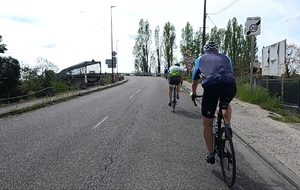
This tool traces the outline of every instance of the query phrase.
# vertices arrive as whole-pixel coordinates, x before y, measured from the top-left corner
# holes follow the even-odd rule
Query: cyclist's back
[[[182,70],[179,66],[173,65],[175,66],[171,66],[169,69],[169,77],[180,76],[181,72],[182,74]]]
[[[196,79],[200,78],[199,74],[203,76],[202,79],[202,87],[204,88],[209,87],[213,87],[214,85],[223,84],[235,84],[235,78],[232,71],[232,67],[230,58],[226,55],[215,52],[207,52],[207,53],[197,59],[194,72],[192,78]]]
[[[176,64],[170,67],[168,72],[169,80],[169,84],[168,82],[169,88],[169,106],[171,106],[172,98],[172,89],[175,84],[177,84],[177,99],[179,99],[180,85],[179,85],[180,83],[183,79],[183,71],[181,67],[180,69],[180,65],[181,64],[177,63]]]

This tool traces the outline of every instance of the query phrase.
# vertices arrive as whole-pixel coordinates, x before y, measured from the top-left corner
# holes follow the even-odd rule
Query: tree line
[[[177,48],[176,42],[177,38],[176,33],[175,26],[171,23],[169,21],[164,24],[162,34],[160,31],[160,27],[156,26],[153,37],[148,20],[140,19],[136,38],[132,53],[134,57],[135,71],[137,73],[161,73],[161,67],[169,67],[176,63],[185,64],[184,60],[179,60],[175,55]],[[224,28],[213,27],[210,32],[205,34],[205,42],[210,41],[214,41],[220,44],[220,52],[225,54],[231,57],[234,71],[237,76],[250,74],[251,50],[251,36],[245,35],[245,29],[242,24],[238,24],[236,16],[228,21],[227,26]],[[183,29],[181,29],[180,50],[180,54],[183,58],[187,56],[187,50],[191,50],[191,57],[195,59],[201,54],[203,45],[203,31],[200,29],[195,31],[193,27],[188,21]],[[290,77],[299,75],[300,63],[300,48],[293,44],[287,44],[287,57],[285,65],[286,67],[286,77]],[[258,55],[257,39],[254,35],[254,51],[255,59],[257,62],[260,58]],[[153,39],[154,41],[154,45],[152,45]]]
[[[35,67],[29,67],[28,65],[20,64],[16,58],[8,57],[3,55],[7,49],[6,44],[2,44],[2,37],[0,34],[0,103],[7,99],[8,102],[15,101],[19,101],[18,99],[10,100],[9,97],[21,97],[30,94],[35,97],[50,95],[68,90],[70,87],[66,82],[54,80],[59,68],[55,64],[42,57],[37,58]],[[133,53],[136,73],[162,73],[161,67],[169,67],[175,63],[179,63],[184,66],[186,61],[179,59],[176,56],[177,45],[176,41],[177,39],[175,27],[171,22],[166,22],[161,31],[159,26],[156,26],[153,35],[148,20],[140,19],[139,26],[132,53]],[[245,35],[245,30],[242,24],[238,24],[236,17],[229,20],[225,28],[219,28],[215,27],[210,30],[210,32],[205,34],[205,41],[214,41],[220,44],[220,52],[226,54],[231,57],[236,76],[249,75],[251,57],[251,40],[249,36]],[[202,53],[202,42],[203,34],[201,29],[195,30],[188,21],[185,26],[181,29],[180,50],[180,55],[187,58],[187,50],[191,50],[191,57],[195,59]],[[299,77],[300,61],[300,48],[294,44],[288,44],[286,47],[286,70],[285,77],[290,78]],[[254,50],[255,54],[255,60],[259,60],[257,44],[255,36],[254,41],[255,46]],[[36,95],[35,92],[41,92]]]

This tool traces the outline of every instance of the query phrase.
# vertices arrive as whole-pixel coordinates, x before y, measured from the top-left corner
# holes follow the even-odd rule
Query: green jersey
[[[183,69],[177,66],[171,66],[169,69],[169,77],[180,76],[180,75],[183,71],[181,70]]]

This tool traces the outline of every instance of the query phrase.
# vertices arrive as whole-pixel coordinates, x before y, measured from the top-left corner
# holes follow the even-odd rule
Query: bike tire
[[[173,112],[175,112],[176,102],[176,86],[174,86],[173,91],[173,95],[172,106]]]
[[[218,149],[220,161],[222,172],[224,179],[225,184],[229,187],[231,187],[234,185],[236,178],[236,164],[235,153],[232,139],[229,132],[227,128],[223,127],[222,127],[218,138]]]

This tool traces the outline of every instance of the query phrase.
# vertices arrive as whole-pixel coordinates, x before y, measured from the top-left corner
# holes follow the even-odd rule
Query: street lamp
[[[116,62],[117,66],[116,64],[117,70],[117,75],[119,75],[118,72],[118,54],[119,56],[118,51],[118,41],[120,40],[116,40],[116,47],[117,57]]]
[[[114,83],[114,75],[113,71],[114,65],[113,56],[114,58],[113,53],[113,38],[112,23],[112,8],[117,7],[115,6],[111,6],[111,56],[112,70],[112,78],[111,82]]]
[[[203,27],[202,42],[202,54],[204,54],[204,46],[206,41],[205,37],[206,29],[205,31],[206,27],[206,0],[204,0],[204,8],[203,23]]]

